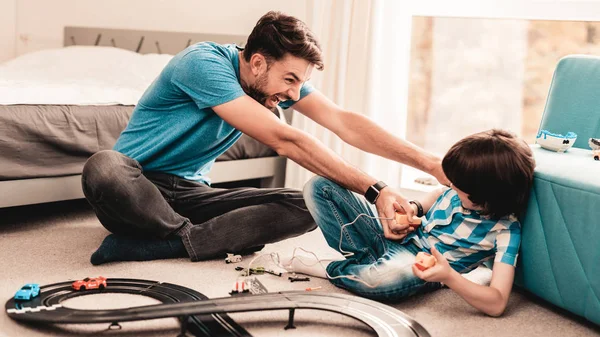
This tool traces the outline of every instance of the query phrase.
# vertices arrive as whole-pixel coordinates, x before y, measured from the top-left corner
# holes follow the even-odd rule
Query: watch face
[[[366,192],[365,195],[366,200],[373,204],[375,203],[377,198],[379,194],[379,192],[374,186],[370,186]]]

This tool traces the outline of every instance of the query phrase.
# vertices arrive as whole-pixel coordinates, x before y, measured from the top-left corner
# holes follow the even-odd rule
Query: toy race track
[[[133,321],[173,317],[179,318],[181,323],[181,336],[187,331],[197,336],[251,336],[248,332],[232,320],[226,313],[274,310],[289,310],[289,320],[286,329],[293,328],[294,313],[296,309],[310,309],[334,312],[362,321],[374,330],[378,336],[395,337],[406,336],[430,337],[429,333],[418,323],[400,311],[375,301],[348,295],[297,291],[208,299],[203,295],[193,290],[172,284],[132,279],[108,279],[106,290],[73,291],[71,287],[72,281],[42,286],[40,295],[29,301],[16,301],[12,297],[5,305],[7,313],[12,319],[29,323],[77,324],[94,323],[107,323],[119,327],[118,322]],[[67,299],[92,293],[125,293],[149,296],[163,302],[163,304],[108,310],[80,310],[63,307],[60,303]]]
[[[73,309],[62,307],[61,302],[71,298],[92,294],[105,293],[123,293],[147,296],[158,300],[168,305],[168,303],[181,303],[199,301],[209,299],[204,295],[191,289],[172,284],[146,280],[109,278],[107,282],[107,287],[103,290],[96,290],[74,291],[71,286],[73,281],[64,282],[42,286],[40,295],[27,302],[10,300],[6,304],[7,313],[13,319],[26,322],[55,323],[63,322],[80,323],[107,322],[112,323],[111,327],[119,327],[117,323],[121,321],[129,321],[138,319],[113,319],[96,321],[92,318],[97,315],[104,316],[119,317],[119,311],[124,314],[131,309],[103,310],[94,310],[90,311]],[[226,314],[209,314],[207,315],[186,315],[187,321],[182,323],[190,333],[196,336],[252,336]],[[75,321],[71,321],[66,318],[72,315],[77,317]],[[166,315],[162,317],[175,317]]]

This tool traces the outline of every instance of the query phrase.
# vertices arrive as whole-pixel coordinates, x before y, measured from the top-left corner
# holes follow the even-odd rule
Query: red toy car
[[[81,290],[98,289],[103,289],[107,286],[106,279],[105,277],[100,276],[96,278],[90,278],[88,277],[82,280],[79,280],[72,283],[72,288],[77,291]]]

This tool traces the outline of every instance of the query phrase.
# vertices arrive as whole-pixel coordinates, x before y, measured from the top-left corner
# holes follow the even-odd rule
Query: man
[[[392,219],[395,211],[405,209],[412,217],[412,209],[400,193],[350,165],[309,135],[280,121],[269,109],[289,106],[331,130],[347,142],[363,150],[414,166],[444,180],[439,159],[388,133],[360,114],[342,110],[307,83],[314,68],[324,69],[320,46],[305,24],[296,18],[276,12],[269,12],[258,21],[243,50],[233,45],[201,43],[189,47],[174,57],[141,98],[113,151],[98,152],[89,159],[83,170],[82,182],[84,193],[103,225],[112,232],[90,259],[93,264],[123,260],[146,260],[188,256],[194,261],[224,256],[228,253],[244,253],[260,250],[265,244],[304,233],[316,227],[306,207],[300,191],[289,189],[216,189],[210,187],[207,175],[215,159],[245,133],[313,172],[365,196],[376,205],[380,215]],[[392,221],[386,222],[385,236],[392,239],[403,237],[408,230]]]

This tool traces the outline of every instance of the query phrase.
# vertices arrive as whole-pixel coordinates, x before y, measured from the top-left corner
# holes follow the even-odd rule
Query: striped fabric
[[[452,268],[461,273],[467,272],[475,268],[484,262],[492,260],[516,266],[521,234],[520,224],[514,215],[507,216],[497,220],[493,220],[474,211],[463,208],[458,195],[453,189],[446,189],[427,213],[426,218],[418,229],[407,236],[402,242],[413,240],[416,245],[422,249],[429,251],[433,245],[449,262]]]

